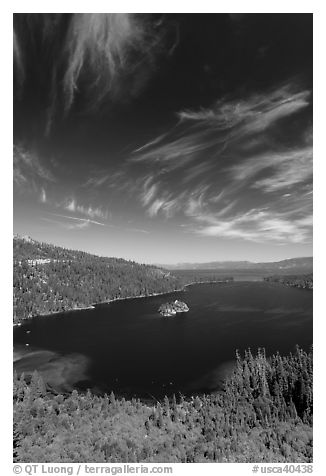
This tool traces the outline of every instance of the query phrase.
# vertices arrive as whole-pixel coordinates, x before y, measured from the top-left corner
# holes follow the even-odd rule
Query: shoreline
[[[105,304],[109,304],[113,302],[126,300],[133,299],[137,299],[144,298],[153,297],[161,295],[170,294],[176,292],[180,292],[184,291],[184,288],[180,289],[178,289],[171,291],[165,292],[155,293],[144,295],[133,296],[129,296],[122,298],[117,298],[106,301],[99,303],[95,304],[95,306],[98,305]]]
[[[183,286],[185,287],[197,284],[211,284],[220,283],[224,283],[226,284],[235,282],[235,280],[227,280],[229,281],[221,280],[217,280],[213,281],[209,280],[210,281],[196,281],[189,283]]]
[[[13,323],[13,327],[20,327],[25,321],[29,321],[34,318],[51,316],[64,313],[67,312],[79,311],[84,310],[88,310],[95,309],[95,305],[89,305],[91,306],[87,306],[78,308],[73,308],[61,311],[56,311],[44,314],[39,314],[31,316],[27,318],[25,318]]]
[[[96,309],[96,306],[101,305],[108,304],[119,301],[152,297],[171,294],[177,292],[184,292],[186,287],[198,284],[205,284],[224,283],[235,282],[233,281],[225,281],[220,280],[216,281],[212,281],[192,282],[185,284],[182,288],[169,291],[165,292],[146,294],[147,295],[129,296],[111,299],[107,301],[104,301],[83,307],[73,308],[61,311],[57,311],[44,314],[38,314],[18,321],[13,323],[13,327],[20,327],[23,323],[28,321],[34,318],[50,316],[55,316],[55,315],[74,311],[78,311]]]
[[[34,318],[52,316],[59,314],[66,313],[74,311],[78,311],[96,309],[96,306],[100,305],[109,304],[118,301],[122,301],[132,299],[145,298],[174,293],[175,292],[180,292],[185,291],[185,287],[195,283],[191,283],[184,286],[183,288],[165,292],[134,296],[129,296],[118,298],[111,299],[106,301],[104,301],[87,306],[69,309],[61,311],[57,311],[44,314],[38,314],[18,321],[13,323],[13,327],[20,327],[23,323],[28,321]]]

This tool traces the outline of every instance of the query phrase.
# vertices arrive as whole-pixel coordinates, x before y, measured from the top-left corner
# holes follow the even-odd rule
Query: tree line
[[[234,282],[234,277],[230,276],[223,275],[215,270],[187,270],[189,269],[182,270],[176,269],[178,270],[173,270],[173,274],[179,278],[184,284],[197,283],[195,284],[206,283],[223,283]]]
[[[132,462],[275,462],[312,462],[312,348],[308,353],[297,347],[294,353],[287,356],[276,354],[267,359],[264,349],[259,349],[255,356],[248,349],[244,355],[236,354],[236,364],[232,374],[225,379],[223,391],[207,395],[199,395],[187,398],[180,395],[149,403],[136,399],[128,400],[112,395],[97,396],[89,392],[79,393],[75,390],[69,395],[55,395],[49,392],[40,375],[35,371],[29,381],[23,373],[20,377],[14,374],[14,462],[66,462],[91,462],[95,463]]]
[[[277,282],[283,284],[287,286],[296,287],[304,289],[313,289],[313,275],[311,272],[310,274],[300,275],[291,275],[281,276],[277,275],[266,277],[264,279],[265,281],[270,282]]]

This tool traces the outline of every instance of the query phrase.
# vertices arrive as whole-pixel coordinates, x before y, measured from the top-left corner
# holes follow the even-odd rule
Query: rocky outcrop
[[[177,313],[188,312],[189,308],[186,303],[183,302],[178,300],[176,300],[173,302],[165,303],[161,305],[158,311],[162,316],[167,317],[176,315]]]

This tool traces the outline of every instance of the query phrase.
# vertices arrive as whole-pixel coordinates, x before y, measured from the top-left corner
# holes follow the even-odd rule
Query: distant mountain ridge
[[[263,262],[259,263],[247,261],[215,261],[203,263],[178,263],[175,265],[157,265],[172,270],[207,270],[211,269],[218,270],[253,270],[284,271],[288,270],[289,272],[293,272],[299,269],[305,272],[312,272],[313,268],[313,257],[302,257],[296,258],[287,259],[275,262]]]

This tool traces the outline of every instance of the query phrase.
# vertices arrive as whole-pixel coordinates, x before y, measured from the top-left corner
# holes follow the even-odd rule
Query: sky
[[[14,143],[13,156],[14,178],[14,232],[44,241],[105,256],[115,256],[146,263],[202,262],[232,260],[273,261],[312,254],[312,14],[178,14],[14,14]]]

